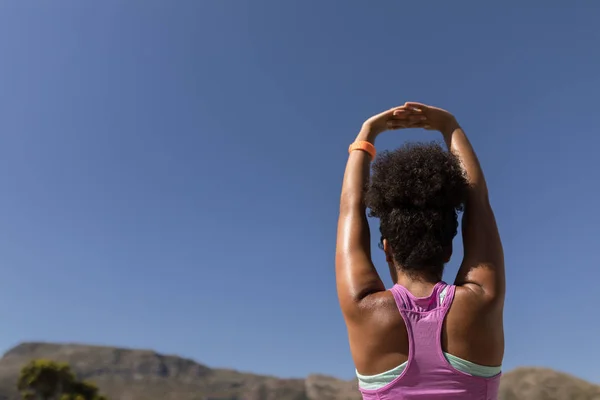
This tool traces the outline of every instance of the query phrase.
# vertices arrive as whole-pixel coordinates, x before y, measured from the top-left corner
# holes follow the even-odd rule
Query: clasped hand
[[[445,134],[456,128],[457,124],[456,120],[453,115],[449,112],[440,108],[429,106],[421,103],[411,102],[406,102],[404,105],[390,109],[374,116],[365,121],[363,125],[363,129],[373,135],[377,135],[387,130],[391,130],[411,128],[422,128],[430,130],[437,130]]]

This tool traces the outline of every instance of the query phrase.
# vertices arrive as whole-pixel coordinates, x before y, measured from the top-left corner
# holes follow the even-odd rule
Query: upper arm
[[[363,301],[371,294],[378,292],[385,291],[385,287],[378,274],[371,260],[370,243],[370,235],[365,210],[358,207],[350,207],[350,209],[341,209],[338,225],[336,252],[336,282],[338,297],[343,314],[347,319],[356,317]]]
[[[464,258],[458,273],[455,284],[468,287],[482,294],[486,300],[494,304],[503,305],[505,290],[505,273],[503,249],[494,214],[487,195],[477,197],[471,196],[466,205],[462,223],[462,228],[464,252]]]

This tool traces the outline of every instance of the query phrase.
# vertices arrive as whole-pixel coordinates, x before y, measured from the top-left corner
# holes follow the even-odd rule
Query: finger
[[[405,107],[404,105],[400,105],[392,108],[386,111],[386,113],[390,113],[392,114],[398,111],[405,109]]]
[[[406,110],[402,109],[396,109],[398,110],[394,110],[392,114],[392,117],[399,118],[403,118],[411,114]]]
[[[419,110],[423,107],[412,106],[402,105],[404,106],[397,107],[393,109],[392,110],[393,113],[403,113],[409,112],[407,113],[414,112],[417,110]]]
[[[417,114],[411,114],[413,115],[409,115],[402,117],[397,117],[391,120],[396,120],[405,121],[409,123],[424,123],[427,121],[427,117],[423,115]]]
[[[390,117],[389,121],[402,121],[415,122],[426,121],[427,119],[426,115],[420,114],[414,114],[410,113],[406,114],[402,113],[404,114],[394,115]]]
[[[393,118],[400,119],[412,118],[417,117],[421,117],[423,112],[419,111],[411,110],[406,110],[402,109],[404,110],[395,110],[391,117]]]
[[[420,112],[424,112],[427,108],[428,107],[424,104],[416,102],[406,102],[404,106],[402,106],[406,109],[414,110],[415,111]]]
[[[402,106],[397,106],[399,107],[395,107],[383,112],[382,113],[378,115],[378,117],[387,119],[393,117],[394,117],[396,111],[398,111]]]
[[[426,108],[427,106],[426,104],[417,102],[405,102],[405,104],[401,107],[408,108]]]
[[[405,108],[396,108],[398,109],[394,109],[392,113],[392,116],[404,116],[409,115],[414,112],[413,111]]]

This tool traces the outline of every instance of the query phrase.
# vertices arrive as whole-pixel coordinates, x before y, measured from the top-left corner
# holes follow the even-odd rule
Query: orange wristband
[[[354,141],[350,146],[348,151],[350,153],[355,150],[361,150],[366,152],[370,155],[372,160],[374,160],[376,155],[376,150],[373,144],[367,141]]]

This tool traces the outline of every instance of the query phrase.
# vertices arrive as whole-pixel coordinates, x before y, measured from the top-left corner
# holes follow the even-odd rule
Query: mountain
[[[306,379],[281,379],[222,369],[213,369],[184,358],[159,354],[152,351],[68,344],[36,343],[23,343],[8,351],[0,360],[0,400],[9,400],[18,399],[15,386],[20,368],[32,359],[43,358],[68,362],[79,378],[92,381],[100,387],[102,393],[106,395],[112,400],[315,400],[349,400],[360,399],[355,389],[357,384],[321,376],[310,376]]]
[[[503,375],[500,387],[500,395],[501,400],[586,400],[600,400],[600,386],[595,385],[565,373],[558,372],[554,370],[542,368],[524,368],[522,367],[509,372]]]
[[[112,400],[361,400],[356,381],[345,381],[321,375],[312,375],[304,379],[282,379],[222,369],[213,369],[188,359],[174,356],[162,355],[152,351],[69,344],[35,343],[23,343],[8,351],[0,360],[0,400],[19,400],[15,387],[20,368],[32,359],[45,358],[69,363],[79,378],[92,381]],[[563,373],[541,368],[521,368],[505,374],[501,386],[501,400],[600,400],[600,386],[596,386]]]

